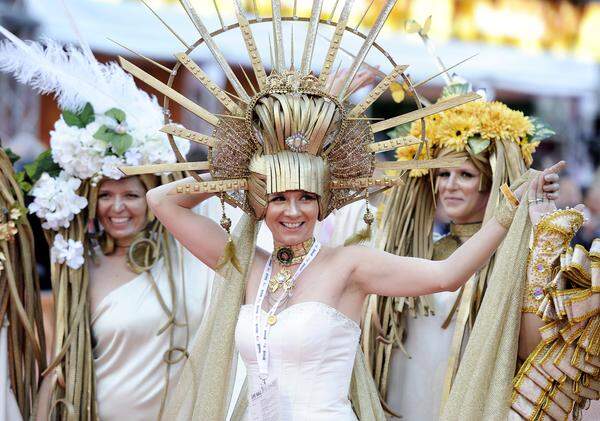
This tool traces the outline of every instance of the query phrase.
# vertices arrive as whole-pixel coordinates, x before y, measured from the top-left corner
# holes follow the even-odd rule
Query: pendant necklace
[[[274,251],[273,256],[282,267],[269,281],[269,294],[268,299],[270,306],[281,300],[280,304],[284,304],[292,295],[292,291],[295,285],[295,280],[289,266],[302,263],[314,243],[314,237],[301,243],[291,246],[276,246]]]

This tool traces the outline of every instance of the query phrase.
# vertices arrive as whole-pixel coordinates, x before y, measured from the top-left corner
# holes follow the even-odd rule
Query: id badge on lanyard
[[[279,391],[277,381],[273,379],[273,380],[262,383],[258,391],[250,395],[249,403],[250,419],[253,421],[281,421],[279,409]]]
[[[268,377],[269,350],[268,338],[271,325],[267,322],[269,318],[274,316],[283,299],[283,294],[280,298],[269,311],[265,320],[261,324],[262,314],[262,304],[266,296],[272,271],[272,258],[269,258],[265,266],[255,301],[254,306],[254,323],[255,349],[261,382],[259,389],[250,395],[249,404],[250,415],[253,421],[280,421],[279,403],[280,395],[276,377]],[[319,251],[321,246],[319,242],[315,241],[306,257],[292,277],[292,282],[294,282],[312,261]]]

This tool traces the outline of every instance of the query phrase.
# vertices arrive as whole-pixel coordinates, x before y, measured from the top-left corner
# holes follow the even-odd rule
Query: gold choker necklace
[[[281,265],[286,266],[297,264],[302,262],[303,258],[307,255],[311,248],[314,242],[314,238],[311,238],[299,244],[288,246],[275,246],[275,251],[274,249],[273,255]]]
[[[476,222],[472,223],[460,224],[450,223],[450,234],[455,237],[462,238],[469,238],[475,234],[481,228],[482,224],[481,222]]]

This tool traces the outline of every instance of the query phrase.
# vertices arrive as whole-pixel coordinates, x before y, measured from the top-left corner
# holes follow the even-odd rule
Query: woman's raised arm
[[[214,194],[207,193],[197,194],[175,194],[177,186],[196,181],[191,177],[166,184],[148,191],[146,195],[148,204],[155,215],[172,235],[195,256],[210,268],[215,269],[227,243],[227,234],[218,223],[207,217],[195,213],[191,209]]]
[[[470,277],[474,273],[488,261],[505,237],[507,230],[494,217],[484,224],[482,228],[445,260],[437,261],[407,257],[397,256],[387,253],[362,247],[352,247],[347,252],[348,260],[353,266],[352,281],[357,284],[359,288],[367,294],[375,294],[387,296],[415,296],[429,294],[442,291],[452,291],[457,289],[466,282]],[[565,166],[562,161],[542,172],[533,180],[531,188],[536,190],[540,197],[549,191],[544,183],[550,183],[554,186],[554,177],[547,181],[547,175],[558,173]],[[515,192],[518,197],[522,196],[525,190],[524,186]]]

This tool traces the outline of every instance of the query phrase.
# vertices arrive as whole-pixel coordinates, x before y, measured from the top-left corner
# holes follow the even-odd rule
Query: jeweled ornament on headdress
[[[183,42],[186,51],[175,54],[178,61],[167,84],[160,81],[125,59],[121,59],[122,66],[137,78],[164,94],[166,98],[181,105],[214,127],[211,135],[201,134],[173,124],[167,119],[162,131],[172,136],[179,136],[207,146],[209,150],[207,162],[187,162],[171,142],[181,163],[168,166],[169,170],[210,171],[212,181],[204,181],[195,173],[196,182],[177,187],[179,193],[224,192],[223,199],[259,219],[264,216],[268,194],[290,190],[304,190],[318,195],[321,220],[336,209],[388,187],[402,182],[402,174],[392,177],[383,175],[383,170],[439,167],[436,161],[403,163],[377,163],[374,155],[403,146],[423,143],[426,137],[404,136],[382,142],[375,142],[374,134],[404,123],[414,121],[479,98],[474,92],[460,95],[428,107],[423,106],[409,79],[404,73],[407,66],[398,64],[375,40],[397,1],[387,0],[368,33],[364,34],[347,26],[354,1],[345,0],[338,15],[338,1],[330,11],[323,10],[323,0],[313,0],[310,17],[297,16],[295,2],[292,16],[282,16],[281,0],[272,0],[272,16],[268,19],[257,16],[250,20],[246,17],[240,0],[235,0],[236,23],[225,26],[217,8],[222,27],[210,32],[189,0],[180,0],[181,4],[201,37],[191,45]],[[358,105],[348,103],[351,84],[371,49],[378,49],[393,68]],[[364,113],[397,80],[401,81],[415,101],[417,109],[409,113],[374,123]],[[242,69],[249,91],[244,87],[216,43],[221,34],[238,28],[241,33],[258,86],[256,87]],[[171,88],[175,77],[184,66],[225,108],[226,114],[215,115]],[[362,44],[344,79],[341,90],[333,93],[328,82],[343,36],[348,33],[362,39]],[[189,56],[200,45],[206,45],[235,92],[227,92],[215,84]],[[306,34],[299,66],[294,65],[292,29],[291,66],[286,65],[282,22],[292,26],[305,25]],[[251,26],[268,21],[272,24],[271,71],[268,77]],[[313,55],[319,29],[326,26],[335,28],[318,74],[311,73]],[[126,174],[156,172],[156,166],[122,167]],[[443,166],[458,165],[458,162],[444,162]],[[181,42],[181,37],[168,27]]]

